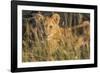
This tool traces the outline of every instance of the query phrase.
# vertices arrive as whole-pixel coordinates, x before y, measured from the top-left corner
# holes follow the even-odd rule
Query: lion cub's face
[[[44,25],[45,27],[46,34],[48,37],[52,35],[52,36],[56,33],[58,32],[59,28],[60,17],[59,14],[55,13],[50,17],[46,17]]]

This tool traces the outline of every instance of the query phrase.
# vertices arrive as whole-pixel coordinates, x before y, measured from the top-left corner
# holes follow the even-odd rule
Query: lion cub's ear
[[[57,24],[58,25],[60,21],[60,15],[56,13],[55,13],[51,16],[52,18],[56,25]]]

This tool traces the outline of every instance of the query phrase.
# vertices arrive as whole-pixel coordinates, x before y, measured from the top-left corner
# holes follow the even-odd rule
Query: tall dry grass
[[[89,25],[83,26],[87,23],[81,24],[82,26],[77,27],[73,27],[63,28],[64,29],[68,31],[69,32],[64,32],[68,35],[65,37],[63,38],[63,37],[59,37],[64,39],[60,40],[59,42],[59,46],[58,44],[56,47],[51,47],[49,43],[48,45],[48,41],[47,41],[45,36],[45,39],[43,34],[38,32],[38,28],[37,27],[33,28],[31,24],[29,24],[29,20],[27,18],[23,28],[25,29],[23,34],[22,37],[23,41],[22,39],[22,62],[28,62],[43,61],[53,61],[68,60],[74,60],[89,59],[90,57],[90,34],[89,36],[90,32],[89,27],[90,27]],[[82,35],[78,35],[79,32],[77,31],[79,30],[82,29],[84,30],[81,32],[85,33]],[[52,48],[57,49],[50,54],[50,50],[47,49],[50,48]],[[55,46],[57,44],[54,44],[55,41],[50,42]]]

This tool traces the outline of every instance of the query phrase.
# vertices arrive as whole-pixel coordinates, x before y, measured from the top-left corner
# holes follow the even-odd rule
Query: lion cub
[[[65,45],[66,36],[65,38],[67,32],[67,38],[69,34],[69,30],[65,30],[65,29],[59,26],[60,20],[60,15],[56,13],[54,13],[54,15],[53,13],[51,17],[46,16],[48,17],[45,18],[45,24],[44,22],[46,37],[47,35],[48,48],[49,49],[47,49],[50,55],[52,55],[57,49],[61,49],[62,47],[63,46]],[[65,32],[66,32],[66,33],[65,34]],[[69,37],[70,39],[70,36]]]

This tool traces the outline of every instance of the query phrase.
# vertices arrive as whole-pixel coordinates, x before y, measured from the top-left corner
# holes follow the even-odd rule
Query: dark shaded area
[[[85,21],[90,21],[90,14],[88,13],[75,13],[61,12],[55,12],[41,11],[35,11],[23,10],[22,12],[23,18],[30,18],[34,17],[38,12],[42,12],[40,13],[43,14],[45,16],[51,16],[53,12],[54,13],[58,13],[60,16],[61,17],[59,25],[62,27],[68,27],[78,25],[80,22]],[[32,26],[34,27],[35,26],[35,22],[34,19],[32,19],[28,22],[34,24]],[[25,20],[23,19],[23,23],[25,23]],[[81,21],[80,19],[81,17]]]

